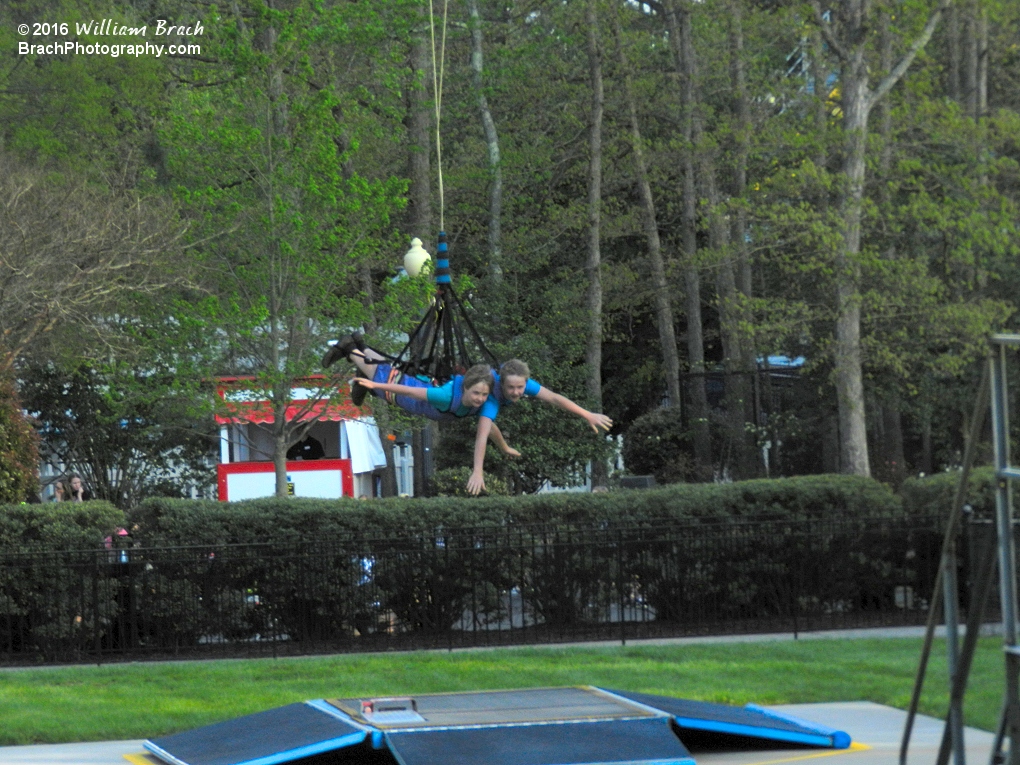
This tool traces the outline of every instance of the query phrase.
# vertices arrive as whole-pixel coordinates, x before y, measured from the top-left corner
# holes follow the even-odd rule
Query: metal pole
[[[993,527],[988,527],[978,547],[979,564],[972,589],[967,618],[966,632],[956,672],[954,673],[950,699],[951,706],[955,701],[961,708],[978,640],[983,617],[995,578],[997,541]],[[951,726],[946,724],[935,765],[947,765],[951,746]]]
[[[1009,736],[1009,765],[1020,765],[1020,695],[1017,690],[1020,679],[1020,654],[1017,647],[1017,601],[1015,548],[1013,536],[1013,511],[1009,479],[1016,470],[1010,469],[1008,403],[1006,371],[1006,341],[998,336],[992,340],[999,340],[998,352],[990,360],[991,374],[994,460],[996,469],[996,513],[999,544],[1000,595],[1003,622],[1006,683],[1004,705],[1004,730]]]
[[[905,765],[913,724],[915,720],[935,632],[935,625],[941,602],[944,573],[947,566],[945,555],[953,543],[966,498],[970,469],[974,459],[975,445],[980,435],[988,408],[990,365],[984,362],[975,406],[965,446],[963,463],[943,542],[943,557],[935,581],[920,661],[902,738],[899,756],[899,765]]]
[[[943,591],[947,649],[947,663],[951,686],[955,683],[959,670],[959,661],[958,630],[959,626],[956,543],[954,538],[950,549],[945,556],[944,586]],[[951,696],[947,723],[951,731],[952,746],[954,758],[954,765],[965,765],[965,757],[963,735],[963,713],[961,699]]]

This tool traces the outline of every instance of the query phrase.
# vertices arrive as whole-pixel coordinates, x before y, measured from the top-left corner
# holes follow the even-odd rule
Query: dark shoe
[[[354,405],[359,407],[363,405],[365,399],[369,392],[369,388],[363,386],[358,383],[357,380],[353,380],[351,388],[352,386],[351,400]]]
[[[347,358],[352,352],[358,348],[358,344],[352,335],[345,335],[333,346],[326,352],[322,359],[322,364],[323,368],[328,368],[338,361],[343,358]]]

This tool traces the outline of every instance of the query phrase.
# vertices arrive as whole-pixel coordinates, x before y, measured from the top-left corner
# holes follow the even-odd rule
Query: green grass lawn
[[[814,640],[658,646],[505,649],[448,653],[424,652],[301,658],[103,665],[99,666],[0,670],[0,745],[146,738],[155,737],[306,699],[352,696],[408,695],[449,691],[552,686],[591,685],[731,704],[771,704],[863,700],[907,708],[920,655],[921,639]],[[972,672],[966,711],[967,724],[994,731],[1004,691],[1001,638],[982,639]],[[937,641],[920,711],[944,718],[948,695],[944,644]]]

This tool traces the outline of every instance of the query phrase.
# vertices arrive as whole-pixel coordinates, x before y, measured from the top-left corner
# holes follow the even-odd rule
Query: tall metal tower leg
[[[1006,709],[1003,707],[1000,717],[998,726],[993,746],[991,752],[990,765],[1003,765],[1005,758],[1003,751],[1002,752],[1006,726]]]
[[[950,708],[962,709],[968,679],[977,645],[984,613],[995,581],[997,540],[994,529],[988,528],[987,539],[981,540],[979,556],[980,566],[972,588],[967,618],[966,632],[956,669],[953,673],[953,682],[950,695]],[[943,735],[935,765],[947,765],[951,748],[956,752],[955,741],[962,743],[962,736],[954,740],[953,727],[948,720],[943,731]]]
[[[944,576],[944,606],[947,646],[948,668],[951,688],[955,684],[960,673],[960,654],[958,644],[959,617],[958,612],[957,559],[954,540],[952,547],[947,553]],[[950,693],[950,700],[947,723],[951,736],[954,765],[965,765],[965,754],[963,732],[963,718],[962,699]]]
[[[1020,477],[1020,472],[1010,466],[1008,401],[1006,373],[1006,344],[1020,344],[1020,337],[1010,337],[1010,343],[1005,342],[1005,336],[996,336],[993,340],[999,339],[998,352],[991,357],[993,441],[997,480],[996,491],[996,514],[999,548],[1000,587],[1004,636],[1005,674],[1005,696],[1003,712],[1004,732],[1009,738],[1008,765],[1020,765],[1020,652],[1017,645],[1017,601],[1015,548],[1013,534],[1013,510],[1009,479]]]
[[[963,463],[944,537],[940,564],[934,586],[921,656],[901,741],[899,756],[899,765],[906,765],[910,739],[919,704],[934,638],[936,622],[943,603],[945,574],[949,568],[955,569],[955,541],[967,494],[970,469],[973,463],[977,443],[984,424],[990,393],[990,364],[984,362],[975,406],[965,446]],[[939,765],[943,765],[948,757],[948,747],[940,755]],[[945,740],[951,739],[950,722],[946,721]]]

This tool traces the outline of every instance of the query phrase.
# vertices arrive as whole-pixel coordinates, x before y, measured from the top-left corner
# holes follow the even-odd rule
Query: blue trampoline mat
[[[850,735],[844,732],[750,704],[744,707],[688,700],[650,694],[612,690],[616,695],[671,714],[679,727],[681,739],[685,729],[711,732],[720,734],[763,739],[839,749],[849,748],[851,741]]]
[[[389,748],[399,765],[614,765],[695,765],[683,741],[685,731],[736,737],[735,744],[753,745],[753,739],[839,749],[850,747],[850,737],[843,732],[751,705],[738,707],[635,692],[582,687],[570,688],[422,695],[406,702],[417,710],[384,723],[382,712],[378,724],[361,712],[363,699],[315,700],[267,711],[146,742],[143,746],[169,765],[279,765],[363,745]],[[365,752],[349,751],[352,763],[362,760]]]
[[[672,731],[669,717],[656,717],[633,720],[549,723],[507,726],[390,732],[385,735],[387,744],[401,765],[552,765],[695,765],[689,752]]]
[[[364,728],[306,703],[297,703],[145,742],[144,747],[161,759],[174,765],[274,765],[357,744],[363,741],[369,733]]]

